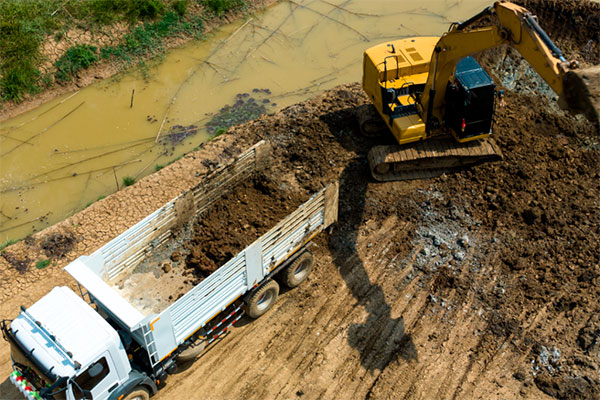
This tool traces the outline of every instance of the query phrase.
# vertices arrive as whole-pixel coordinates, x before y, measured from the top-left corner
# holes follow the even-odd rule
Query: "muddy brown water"
[[[172,51],[161,62],[149,65],[145,77],[138,71],[107,80],[66,95],[12,119],[0,122],[0,243],[20,238],[61,220],[96,200],[121,188],[125,177],[141,178],[209,139],[222,127],[256,111],[272,112],[342,83],[361,80],[362,51],[373,45],[394,38],[416,35],[441,35],[452,21],[464,20],[488,5],[487,1],[432,0],[415,3],[392,0],[298,0],[278,4],[261,13],[224,27],[205,41],[198,41]],[[246,104],[252,98],[256,107],[242,115],[228,115],[211,125],[209,121],[225,106],[239,101]],[[157,135],[164,139],[156,143]],[[179,136],[168,136],[176,131]]]

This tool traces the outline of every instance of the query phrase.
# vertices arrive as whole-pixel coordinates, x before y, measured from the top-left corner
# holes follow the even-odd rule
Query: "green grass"
[[[0,243],[0,251],[4,250],[7,247],[18,242],[18,240],[13,239],[11,240],[7,239],[4,243]]]
[[[0,1],[0,92],[2,99],[10,99],[21,100],[24,93],[34,93],[40,90],[36,83],[41,75],[37,67],[41,61],[41,54],[39,49],[43,36],[43,27],[38,25],[34,19],[28,25],[23,22],[17,10],[7,11],[5,3]],[[6,15],[12,16],[12,20],[6,20]]]
[[[186,14],[188,5],[188,1],[186,0],[176,0],[171,3],[172,8],[178,15],[183,16]]]
[[[57,80],[63,82],[70,81],[72,77],[76,75],[79,70],[83,69],[87,69],[90,65],[98,60],[96,53],[98,49],[94,46],[86,45],[77,45],[68,49],[55,63],[56,71],[55,76]]]
[[[130,186],[134,184],[136,180],[135,179],[134,177],[126,176],[122,178],[122,182],[124,187]]]
[[[202,31],[203,21],[199,18],[195,18],[190,21],[186,21],[176,12],[170,11],[162,16],[160,20],[150,23],[145,23],[137,25],[132,32],[125,35],[122,43],[116,46],[107,46],[101,50],[101,57],[105,59],[115,58],[126,63],[131,63],[136,60],[141,62],[146,57],[155,55],[164,51],[163,39],[181,34],[194,35]]]
[[[98,197],[95,201],[91,201],[86,204],[84,208],[86,208],[90,206],[96,202],[101,200],[105,198],[106,196],[104,195],[102,195]]]
[[[169,161],[167,165],[170,165],[178,161],[184,157],[186,155],[184,154],[181,155],[170,161]]]
[[[221,15],[221,14],[230,10],[240,8],[244,3],[240,0],[205,0],[204,2],[205,6],[209,8],[213,12],[217,15]]]
[[[227,129],[223,128],[218,128],[215,132],[214,137],[217,137],[227,132]]]
[[[35,264],[36,269],[41,269],[45,268],[49,265],[51,261],[48,259],[43,259],[45,260],[40,260]]]
[[[164,165],[158,164],[157,163],[154,167],[154,171],[157,172],[161,170],[163,167],[164,169]]]
[[[164,52],[164,38],[181,35],[200,37],[204,23],[201,15],[190,15],[191,3],[199,3],[206,6],[206,15],[219,14],[243,4],[243,0],[41,0],[0,0],[0,99],[20,101],[28,94],[34,94],[58,81],[68,81],[81,69],[87,68],[98,60],[98,56],[123,61],[125,65]],[[107,47],[99,50],[88,44],[72,47],[55,62],[54,69],[48,73],[39,71],[43,58],[40,45],[51,38],[57,41],[63,40],[66,32],[75,28],[96,33],[103,27],[122,21],[130,24],[130,30],[119,45]]]

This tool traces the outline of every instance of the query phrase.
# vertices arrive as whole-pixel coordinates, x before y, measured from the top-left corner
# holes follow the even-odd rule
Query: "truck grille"
[[[19,372],[15,370],[10,374],[10,381],[22,392],[26,399],[33,400],[41,400],[39,393],[35,387],[29,382],[28,383],[27,379]]]

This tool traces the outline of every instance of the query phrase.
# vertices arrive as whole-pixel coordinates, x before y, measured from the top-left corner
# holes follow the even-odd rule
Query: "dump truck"
[[[136,268],[144,264],[151,274],[160,266],[148,261],[152,255],[181,241],[180,230],[196,218],[200,218],[213,203],[268,164],[270,149],[266,142],[260,142],[231,162],[208,175],[201,183],[172,200],[88,256],[79,257],[64,268],[77,282],[79,294],[67,287],[56,287],[28,308],[22,307],[16,319],[2,321],[1,327],[4,338],[10,343],[13,369],[10,379],[28,399],[147,399],[164,386],[168,375],[174,373],[179,365],[194,359],[209,345],[224,335],[231,326],[245,314],[256,319],[269,310],[278,296],[279,286],[275,278],[290,287],[298,286],[307,276],[314,264],[313,256],[308,248],[313,237],[337,221],[338,183],[334,182],[325,187],[268,231],[185,293],[169,292],[169,285],[162,285],[163,294],[174,301],[166,301],[156,298],[143,302],[146,289],[143,284],[131,279]]]

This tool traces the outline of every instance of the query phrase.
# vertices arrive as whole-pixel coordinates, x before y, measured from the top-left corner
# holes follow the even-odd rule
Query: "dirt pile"
[[[505,108],[497,109],[496,136],[505,156],[503,163],[490,164],[436,181],[435,188],[451,201],[430,200],[442,219],[454,221],[453,207],[461,208],[477,225],[469,227],[479,238],[481,245],[477,250],[495,270],[493,275],[482,280],[477,271],[464,272],[452,271],[452,282],[436,291],[444,298],[453,290],[466,296],[473,292],[491,311],[487,316],[491,328],[486,334],[509,340],[531,365],[519,366],[528,372],[517,375],[525,384],[535,383],[541,391],[558,398],[595,398],[600,392],[597,359],[585,347],[577,344],[578,334],[597,311],[598,293],[596,287],[600,270],[600,230],[600,213],[598,207],[600,175],[598,170],[600,155],[597,145],[589,145],[595,136],[591,127],[554,114],[546,103],[536,99],[510,94]],[[547,364],[542,349],[556,349],[556,361]],[[528,322],[541,314],[549,319],[548,323],[532,327]],[[469,226],[470,222],[458,216],[461,224]],[[492,349],[498,339],[490,339]],[[588,331],[600,328],[596,325]]]
[[[285,184],[280,184],[267,176],[270,171],[266,172],[237,187],[234,192],[223,197],[214,203],[198,220],[194,225],[192,238],[185,244],[186,260],[186,268],[194,269],[194,274],[200,278],[204,278],[228,261],[270,229],[307,199],[296,191],[288,189]]]

